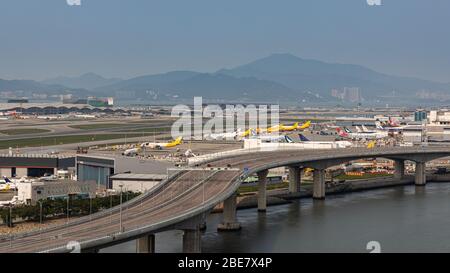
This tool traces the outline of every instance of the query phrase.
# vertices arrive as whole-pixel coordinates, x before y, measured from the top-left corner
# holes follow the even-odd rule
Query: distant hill
[[[68,88],[64,86],[52,84],[53,85],[45,84],[31,80],[6,80],[0,79],[0,91],[16,91],[14,92],[20,91],[32,93],[32,92],[37,93],[59,94],[68,93],[86,93],[89,91],[82,89]]]
[[[93,73],[87,73],[77,77],[66,77],[62,76],[42,81],[42,83],[47,84],[51,84],[60,85],[72,88],[89,89],[94,89],[98,87],[109,85],[116,83],[121,81],[121,79],[115,78],[105,78],[97,74]]]
[[[267,57],[230,69],[222,69],[214,73],[202,73],[190,71],[176,71],[160,74],[141,76],[125,80],[115,79],[108,79],[93,73],[89,73],[76,77],[59,77],[41,82],[22,80],[0,80],[0,91],[29,91],[48,93],[70,93],[81,96],[91,95],[102,96],[114,96],[118,98],[154,100],[190,99],[194,96],[201,96],[208,99],[240,101],[286,101],[294,103],[299,102],[334,102],[338,101],[330,95],[332,89],[341,89],[345,87],[359,87],[367,102],[374,100],[381,102],[423,102],[450,101],[450,84],[430,81],[409,77],[393,76],[381,73],[359,65],[331,63],[314,60],[303,59],[290,54],[273,54]]]
[[[194,96],[200,96],[211,99],[220,99],[237,100],[242,99],[266,101],[272,100],[276,98],[295,99],[301,99],[318,100],[313,96],[299,91],[295,91],[281,84],[272,81],[256,79],[255,77],[241,77],[239,78],[228,75],[218,74],[201,73],[189,71],[175,71],[169,73],[137,77],[111,85],[95,89],[104,92],[110,91],[119,92],[133,92],[138,96],[147,98],[152,97],[156,99],[163,97],[192,98]]]
[[[235,68],[218,70],[217,74],[224,74],[236,77],[250,77],[277,82],[295,90],[306,90],[315,91],[323,95],[329,94],[331,89],[335,88],[352,87],[360,87],[366,97],[386,96],[394,90],[401,95],[410,95],[420,90],[439,91],[450,92],[450,84],[446,83],[440,83],[408,77],[404,77],[392,76],[380,73],[359,65],[330,63],[314,60],[303,59],[290,54],[274,54],[267,57]]]

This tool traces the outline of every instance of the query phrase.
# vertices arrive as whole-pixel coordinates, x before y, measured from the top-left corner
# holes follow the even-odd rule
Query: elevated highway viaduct
[[[176,229],[183,230],[183,252],[201,252],[201,227],[210,211],[218,204],[224,202],[223,220],[218,229],[223,230],[235,230],[241,228],[236,219],[236,193],[243,180],[250,175],[257,174],[259,178],[258,195],[258,210],[262,212],[266,211],[266,190],[267,174],[269,169],[286,166],[290,172],[289,188],[291,192],[299,192],[301,184],[301,168],[313,168],[313,199],[325,199],[325,170],[330,167],[353,160],[364,158],[387,158],[395,161],[395,177],[401,179],[404,173],[405,159],[416,163],[415,184],[420,187],[426,185],[425,164],[432,160],[450,156],[450,147],[433,147],[415,147],[377,148],[373,149],[359,148],[324,150],[297,150],[253,151],[217,158],[180,170],[148,192],[119,206],[62,224],[31,232],[18,234],[13,236],[3,235],[0,239],[0,252],[69,252],[74,249],[83,252],[97,251],[102,248],[137,239],[137,252],[153,252],[155,248],[155,233]]]

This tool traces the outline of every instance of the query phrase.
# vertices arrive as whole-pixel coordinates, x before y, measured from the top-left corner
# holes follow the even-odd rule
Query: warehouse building
[[[122,182],[128,181],[127,184],[131,188],[131,184],[137,184],[132,186],[138,190],[141,188],[141,183],[149,183],[147,184],[142,184],[144,191],[149,188],[153,187],[153,182],[158,182],[164,179],[167,175],[167,167],[174,167],[173,163],[168,163],[151,160],[142,160],[138,158],[134,158],[119,156],[86,156],[82,156],[77,156],[76,161],[77,180],[81,182],[91,181],[95,181],[98,189],[116,189],[112,178],[116,178],[116,186],[118,180],[122,179]],[[138,181],[135,183],[130,183],[130,181]]]
[[[57,174],[57,170],[67,170],[71,168],[75,167],[75,157],[68,157],[45,155],[0,155],[0,175],[7,177],[41,177],[45,175],[52,175]]]

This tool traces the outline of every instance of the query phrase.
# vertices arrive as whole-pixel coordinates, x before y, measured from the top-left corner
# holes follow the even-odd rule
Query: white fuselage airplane
[[[366,140],[379,139],[385,138],[389,135],[388,134],[387,132],[360,132],[354,133],[349,130],[346,127],[344,131],[339,128],[337,128],[338,135],[343,138],[352,139],[362,139]]]
[[[215,140],[235,140],[239,138],[248,137],[246,136],[252,135],[253,130],[251,129],[245,130],[247,131],[242,131],[242,129],[238,129],[238,130],[233,132],[217,133],[206,134],[204,137],[206,138],[204,139]]]
[[[226,140],[236,139],[238,135],[238,133],[236,132],[230,132],[228,133],[213,133],[206,135],[205,136],[206,139],[215,140]]]
[[[351,147],[352,145],[352,143],[348,141],[312,141],[307,138],[302,134],[299,134],[300,143],[301,142],[306,142],[314,144],[335,144],[339,147],[344,148]]]
[[[4,178],[0,179],[0,191],[16,190],[17,188],[15,184],[7,178],[6,177],[2,177]]]
[[[259,139],[263,142],[280,142],[293,143],[293,141],[289,136],[285,135],[279,135],[273,134],[275,135],[266,134],[268,135],[256,135],[251,137],[251,139]]]
[[[125,150],[122,154],[122,155],[127,156],[134,156],[138,155],[141,150],[141,148],[137,147],[139,148],[133,148]]]

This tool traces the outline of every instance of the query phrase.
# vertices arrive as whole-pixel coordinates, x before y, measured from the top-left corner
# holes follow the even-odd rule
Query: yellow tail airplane
[[[293,131],[298,129],[299,123],[297,122],[295,123],[291,126],[285,126],[281,124],[280,132],[281,131]]]
[[[171,148],[180,145],[182,142],[183,138],[180,136],[171,142],[165,143],[154,143],[156,142],[151,143],[149,142],[141,144],[141,147],[145,148],[156,149]]]
[[[376,143],[376,141],[370,141],[367,146],[368,149],[371,149],[375,147]]]
[[[169,143],[166,143],[168,144],[164,147],[169,148],[174,147],[179,145],[181,144],[183,139],[182,137],[179,137],[177,138],[173,141]]]
[[[251,135],[252,134],[252,130],[254,129],[249,128],[249,129],[245,131],[238,136],[242,137],[246,137]]]
[[[308,121],[306,122],[301,125],[297,127],[297,129],[302,130],[309,128],[311,124],[311,121]]]

